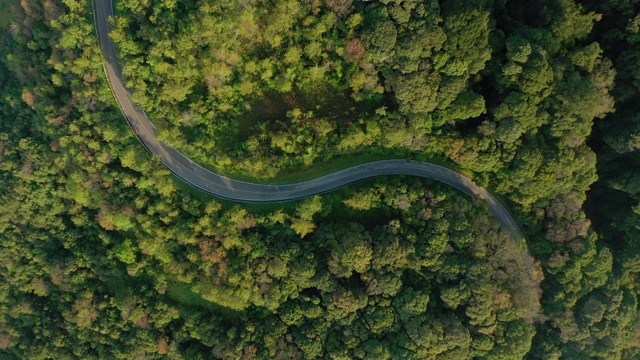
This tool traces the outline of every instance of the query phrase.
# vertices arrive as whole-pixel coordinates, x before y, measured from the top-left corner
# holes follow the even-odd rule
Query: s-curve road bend
[[[122,79],[122,67],[117,61],[114,44],[108,35],[111,29],[107,18],[113,16],[113,0],[95,0],[94,7],[95,24],[99,42],[105,57],[104,68],[113,94],[124,116],[142,144],[178,177],[199,190],[219,197],[239,202],[254,203],[282,202],[328,192],[357,181],[377,176],[401,174],[435,179],[450,185],[471,196],[479,196],[487,201],[490,213],[497,218],[503,228],[508,231],[515,231],[521,238],[523,236],[517,224],[503,205],[488,191],[478,186],[468,178],[450,169],[435,164],[397,159],[370,162],[345,169],[305,182],[283,185],[269,185],[245,182],[231,179],[212,172],[195,163],[173,147],[163,143],[157,139],[157,130],[142,109],[132,102],[129,90],[124,85]]]

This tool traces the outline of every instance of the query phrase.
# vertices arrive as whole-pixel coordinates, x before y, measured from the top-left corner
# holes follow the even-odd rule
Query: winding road
[[[245,203],[258,203],[281,202],[299,199],[313,195],[325,193],[355,182],[373,177],[387,175],[408,175],[435,179],[452,186],[470,196],[478,196],[488,202],[489,211],[499,222],[504,230],[523,236],[517,224],[508,211],[491,193],[475,184],[472,180],[450,169],[435,164],[397,159],[371,162],[355,166],[304,182],[282,185],[268,185],[234,180],[212,172],[195,163],[173,147],[159,141],[157,137],[158,131],[143,110],[132,102],[129,90],[124,85],[122,79],[122,68],[117,60],[115,47],[108,35],[111,29],[107,19],[113,15],[113,0],[95,0],[94,5],[95,24],[99,42],[105,57],[104,67],[111,90],[124,116],[142,144],[178,177],[199,190],[218,197]]]

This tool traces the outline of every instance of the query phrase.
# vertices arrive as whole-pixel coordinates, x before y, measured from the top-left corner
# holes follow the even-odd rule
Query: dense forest
[[[630,359],[640,357],[639,273],[640,199],[640,0],[496,0],[474,1],[452,0],[235,0],[118,0],[111,36],[117,45],[128,87],[159,128],[162,139],[204,165],[242,177],[268,181],[336,162],[388,157],[436,160],[472,176],[475,182],[501,195],[524,230],[526,240],[500,229],[483,202],[434,181],[401,176],[369,180],[326,195],[279,205],[242,205],[206,196],[177,179],[140,145],[118,109],[104,75],[90,2],[77,0],[0,0],[0,359],[132,358],[221,359],[470,359]]]

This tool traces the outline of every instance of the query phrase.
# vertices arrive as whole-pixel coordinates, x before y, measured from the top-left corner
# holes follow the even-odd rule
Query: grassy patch
[[[241,313],[237,311],[230,309],[204,299],[198,294],[191,290],[191,285],[186,283],[172,280],[168,281],[165,295],[173,301],[179,304],[191,307],[196,307],[211,312],[215,313],[225,318],[229,318],[231,319],[239,317]]]
[[[11,11],[11,7],[14,1],[15,0],[0,0],[0,30],[4,30],[7,29],[10,23],[13,19],[13,17]]]
[[[267,180],[264,182],[278,184],[292,183],[310,180],[325,175],[357,165],[373,161],[398,158],[396,155],[388,153],[380,153],[362,152],[364,153],[349,154],[338,156],[326,161],[315,163],[308,167],[301,169],[286,169],[280,172],[276,178]]]
[[[268,92],[262,97],[253,101],[247,106],[246,111],[240,118],[240,140],[245,141],[255,129],[253,125],[266,123],[270,131],[286,130],[287,112],[294,109],[299,109],[305,113],[312,110],[316,117],[335,121],[341,126],[347,125],[351,120],[374,112],[376,108],[383,106],[391,107],[392,105],[385,102],[383,98],[367,101],[357,102],[351,96],[349,91],[337,88],[325,83],[317,83],[310,85],[310,89],[301,89],[297,88],[287,93],[281,93],[274,91]]]

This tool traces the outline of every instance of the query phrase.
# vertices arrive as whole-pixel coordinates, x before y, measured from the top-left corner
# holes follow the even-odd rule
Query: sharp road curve
[[[105,59],[104,67],[111,90],[124,116],[142,144],[178,177],[199,190],[223,198],[244,203],[257,203],[280,202],[299,199],[309,196],[328,192],[354,182],[372,177],[386,175],[408,175],[435,179],[452,186],[471,196],[479,196],[487,201],[490,213],[499,221],[503,229],[522,235],[517,224],[504,206],[488,191],[478,186],[470,179],[452,170],[435,164],[404,160],[390,160],[376,161],[355,166],[305,182],[282,185],[269,185],[245,182],[231,179],[210,171],[195,163],[173,147],[158,141],[157,130],[144,111],[132,102],[129,90],[124,85],[122,79],[122,68],[117,60],[115,47],[108,35],[111,29],[107,19],[113,15],[113,0],[94,0],[94,11],[96,30]]]

